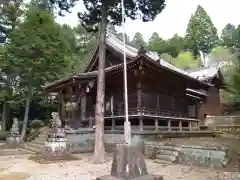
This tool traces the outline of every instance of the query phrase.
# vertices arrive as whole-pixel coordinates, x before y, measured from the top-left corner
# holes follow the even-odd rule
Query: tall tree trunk
[[[22,129],[20,137],[20,142],[24,141],[27,131],[28,119],[30,109],[30,105],[32,98],[32,79],[31,81],[32,77],[32,71],[30,68],[30,75],[28,87],[28,92],[26,93],[28,93],[25,103],[25,109],[24,118],[23,122]]]
[[[104,161],[105,152],[104,143],[104,110],[105,90],[105,73],[106,43],[105,45],[106,37],[107,16],[107,4],[103,2],[101,13],[100,35],[99,56],[98,68],[97,89],[96,107],[95,114],[95,145],[94,152],[92,160],[93,163],[103,163]]]
[[[2,120],[1,129],[2,131],[6,131],[7,122],[8,118],[8,113],[7,115],[8,111],[8,104],[6,101],[3,103],[2,110]]]

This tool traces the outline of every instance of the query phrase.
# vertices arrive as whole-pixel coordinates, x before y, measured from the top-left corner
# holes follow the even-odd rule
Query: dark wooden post
[[[182,120],[179,120],[179,130],[182,131]]]
[[[155,119],[155,131],[158,131],[158,119]]]
[[[157,95],[157,113],[160,109],[160,97],[158,92]]]
[[[59,112],[60,110],[60,116],[59,116],[61,121],[62,127],[63,128],[65,128],[65,124],[66,118],[65,120],[66,116],[66,111],[64,98],[64,94],[62,90],[58,93],[60,93],[60,107]]]
[[[86,119],[86,93],[84,92],[81,98],[81,121],[87,120]]]
[[[171,120],[169,118],[168,123],[168,131],[171,131]]]
[[[189,131],[192,131],[192,123],[193,122],[189,121]]]
[[[89,116],[89,128],[93,128],[93,119],[94,121],[93,117]]]
[[[141,99],[142,95],[142,85],[140,80],[137,84],[137,104],[138,110],[139,108],[142,112],[142,103]],[[143,120],[142,115],[140,115],[139,122],[139,127],[140,131],[143,131]]]
[[[110,105],[111,109],[112,123],[112,128],[110,129],[115,130],[115,119],[113,118],[114,112],[114,95],[112,94],[110,98]]]

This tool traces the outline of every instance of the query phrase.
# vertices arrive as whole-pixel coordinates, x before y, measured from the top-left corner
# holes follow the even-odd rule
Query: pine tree
[[[186,38],[188,42],[189,46],[189,48],[196,56],[200,52],[204,53],[205,55],[209,53],[213,47],[217,45],[219,43],[219,39],[217,34],[217,30],[213,23],[212,23],[211,19],[204,9],[199,4],[194,15],[192,15],[189,21],[188,26],[186,32]]]
[[[157,52],[160,56],[163,53],[168,53],[168,46],[167,41],[164,40],[160,37],[159,36],[157,32],[154,32],[150,38],[148,43],[147,48],[152,51]]]
[[[143,37],[141,33],[137,32],[137,34],[136,32],[133,38],[132,43],[138,47],[138,48],[143,47],[147,46],[146,45],[146,44]]]
[[[23,12],[20,8],[21,3],[7,3],[9,4],[2,5],[0,8],[0,43],[4,43],[9,40],[10,33],[12,32],[19,22],[20,19],[19,19],[23,13]]]
[[[31,0],[30,4],[34,6],[36,6],[42,10],[48,11],[49,13],[53,14],[53,7],[50,1],[48,0]]]
[[[231,47],[234,45],[234,37],[236,30],[235,26],[229,23],[222,29],[221,39],[224,46]]]
[[[69,44],[67,44],[62,35],[61,29],[59,25],[55,23],[54,18],[48,13],[38,8],[29,8],[26,14],[25,22],[24,20],[11,34],[11,41],[8,48],[8,55],[13,62],[12,66],[14,66],[19,74],[18,73],[19,81],[19,91],[24,94],[25,102],[25,110],[23,124],[20,139],[23,140],[26,134],[28,118],[30,109],[30,104],[38,91],[42,89],[41,86],[47,81],[52,81],[59,77],[59,74],[63,74],[66,69],[67,65],[70,63],[66,57],[70,51],[69,48]]]
[[[177,34],[173,34],[175,35],[170,39],[167,42],[168,49],[168,53],[173,57],[177,57],[178,56],[180,52],[185,50],[185,39]]]

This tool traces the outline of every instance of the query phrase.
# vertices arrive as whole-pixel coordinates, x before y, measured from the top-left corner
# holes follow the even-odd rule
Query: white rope
[[[128,110],[128,99],[127,82],[127,73],[126,56],[126,48],[125,31],[125,13],[124,0],[121,0],[122,10],[122,29],[123,41],[124,47],[123,51],[124,69],[124,90],[125,108],[125,116],[124,131],[124,135],[125,143],[130,144],[131,142],[131,126],[129,121]]]

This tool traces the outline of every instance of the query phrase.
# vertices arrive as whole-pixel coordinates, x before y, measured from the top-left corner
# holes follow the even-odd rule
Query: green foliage
[[[40,9],[44,10],[52,14],[53,12],[53,7],[49,0],[31,0],[30,4],[39,8]]]
[[[159,37],[158,33],[154,32],[149,40],[148,45],[149,46],[147,46],[149,50],[153,51],[159,53],[157,54],[167,53],[169,48],[168,47],[167,41],[166,41]]]
[[[36,8],[30,8],[27,12],[25,21],[19,25],[19,27],[13,31],[12,35],[12,39],[8,49],[11,54],[12,59],[16,59],[14,63],[18,70],[21,74],[21,83],[33,83],[32,85],[39,89],[46,81],[52,81],[58,77],[60,73],[64,74],[64,70],[68,63],[65,58],[70,50],[69,44],[66,43],[63,36],[62,37],[60,26],[54,22],[53,17],[49,14]]]
[[[196,68],[200,66],[199,60],[195,59],[195,58],[192,53],[188,52],[181,52],[176,58],[173,62],[173,66],[174,65],[179,68],[183,69],[187,69]]]
[[[19,23],[20,22],[20,18],[23,14],[23,10],[20,7],[21,4],[17,3],[7,3],[0,7],[0,43],[4,43],[8,41],[10,39],[10,35],[11,33]]]
[[[14,24],[13,28],[17,27],[17,30],[9,29],[7,36],[8,43],[2,44],[0,47],[0,79],[1,83],[0,90],[0,102],[9,104],[8,105],[11,110],[5,113],[11,120],[11,116],[16,117],[20,119],[24,119],[25,98],[27,98],[28,90],[27,88],[30,83],[33,86],[32,91],[33,95],[29,115],[29,119],[39,118],[40,119],[44,119],[49,118],[51,111],[56,111],[56,105],[44,102],[44,97],[41,86],[47,82],[50,82],[74,71],[82,71],[86,61],[88,59],[86,56],[91,53],[97,41],[96,34],[89,33],[82,27],[72,28],[65,25],[61,26],[55,22],[53,16],[46,11],[42,11],[36,7],[29,7],[20,13],[18,13],[18,18],[22,14],[27,14],[24,20],[20,23],[19,19],[14,18],[15,11],[12,7],[16,4],[10,4],[7,10],[6,6],[3,12],[1,9],[2,15],[0,19],[6,21],[6,24]],[[31,80],[29,78],[31,68],[34,69]],[[11,122],[6,123],[11,126]]]
[[[173,37],[167,40],[163,40],[156,32],[154,32],[149,40],[148,46],[147,46],[149,50],[157,52],[159,54],[166,53],[172,56],[173,57],[177,57],[178,54],[186,49],[185,46],[186,46],[186,42],[184,38],[179,36],[180,35],[174,34],[174,36]]]
[[[138,47],[138,48],[143,47],[147,46],[146,45],[143,37],[141,33],[137,32],[134,36],[132,42],[132,43]]]
[[[168,45],[168,49],[167,53],[168,53],[174,57],[177,57],[179,53],[185,50],[186,42],[184,38],[179,36],[180,35],[174,34],[174,36],[170,39],[169,39],[167,43]]]
[[[120,25],[122,23],[121,8],[121,1],[119,0],[112,1],[112,0],[99,1],[91,0],[81,0],[84,4],[87,11],[82,13],[80,12],[79,11],[78,16],[83,26],[84,27],[89,31],[96,31],[98,28],[99,24],[101,21],[101,11],[104,6],[108,17],[108,21],[112,24],[116,25]],[[145,22],[154,20],[157,14],[158,14],[164,9],[165,5],[165,0],[160,0],[142,1],[138,0],[134,1],[130,0],[126,0],[124,1],[125,9],[125,15],[133,20],[138,19],[136,18],[141,17],[142,21]],[[62,11],[69,11],[75,4],[75,3],[80,0],[70,0],[72,1],[64,0],[50,0],[51,3],[58,6],[61,9],[60,14],[62,14]],[[100,3],[103,2],[105,3]]]
[[[210,53],[208,57],[209,57],[209,61],[208,63],[209,65],[218,63],[222,63],[221,62],[226,64],[231,65],[235,62],[237,58],[236,54],[232,52],[229,48],[226,48],[222,46],[218,46],[214,48],[213,48]]]
[[[26,17],[24,21],[12,32],[11,37],[11,41],[8,48],[9,55],[13,61],[13,66],[17,69],[18,75],[17,77],[19,80],[18,92],[22,94],[22,100],[25,100],[25,112],[24,116],[23,127],[20,138],[24,139],[26,134],[28,117],[30,109],[30,105],[34,97],[42,94],[41,87],[47,81],[52,81],[58,79],[60,74],[64,75],[65,69],[70,62],[68,58],[68,54],[70,50],[69,44],[66,43],[61,33],[61,27],[57,24],[55,22],[52,16],[46,11],[41,10],[35,7],[30,7],[26,13]]]
[[[234,36],[236,32],[236,30],[235,26],[229,23],[223,28],[221,36],[221,38],[223,45],[228,47],[232,47],[234,44],[234,38],[235,38]]]
[[[212,23],[211,19],[203,8],[199,5],[198,5],[197,9],[194,15],[190,18],[186,32],[186,39],[188,42],[188,47],[194,54],[195,55],[199,54],[200,51],[204,53],[204,54],[208,54],[214,46],[215,46],[219,43],[219,39],[217,34],[217,30],[213,23]]]
[[[63,25],[62,27],[61,25],[61,33],[64,38],[65,43],[68,44],[69,50],[68,54],[67,55],[68,66],[66,69],[65,73],[67,74],[71,74],[74,72],[81,72],[83,71],[86,64],[90,57],[88,56],[93,53],[92,52],[96,46],[98,41],[97,34],[98,33],[87,32],[80,24],[76,27],[72,28],[71,27],[67,25]]]
[[[170,55],[166,53],[164,53],[160,55],[161,58],[166,61],[172,64],[173,64],[174,60],[174,58]]]

